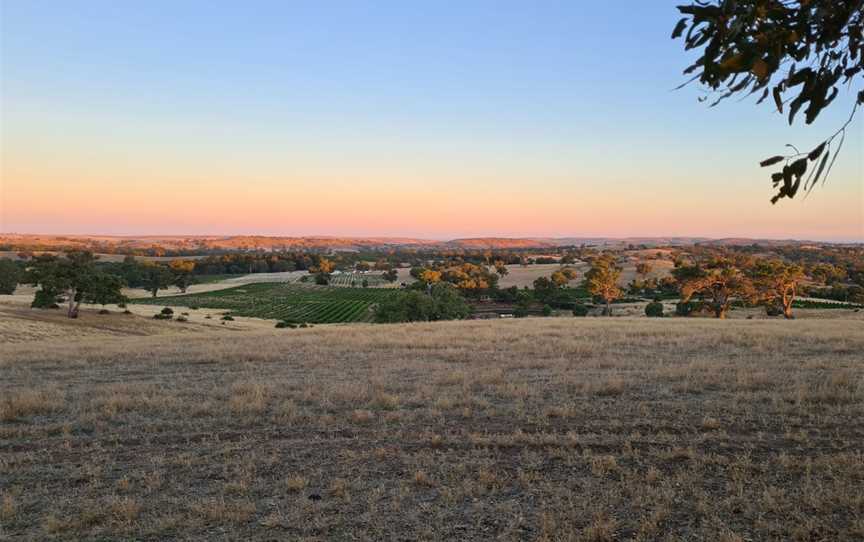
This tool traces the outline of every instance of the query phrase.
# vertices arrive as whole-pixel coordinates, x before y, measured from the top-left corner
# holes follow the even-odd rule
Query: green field
[[[290,322],[326,323],[372,321],[373,306],[397,294],[397,290],[391,289],[304,286],[280,283],[258,283],[205,293],[174,296],[167,298],[147,298],[130,301],[139,304],[181,306],[195,308],[219,309],[227,311],[233,315],[283,320]]]

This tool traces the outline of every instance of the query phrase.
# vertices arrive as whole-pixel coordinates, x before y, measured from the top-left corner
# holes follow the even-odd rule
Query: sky
[[[694,55],[669,37],[678,17],[674,1],[628,2],[537,1],[170,1],[0,0],[0,232],[138,235],[145,234],[216,234],[404,236],[438,239],[481,236],[683,236],[789,238],[864,242],[863,114],[856,119],[830,180],[807,197],[770,204],[774,189],[758,161],[783,152],[786,142],[808,149],[842,125],[852,108],[852,91],[844,95],[811,126],[789,126],[771,106],[732,99],[713,109],[697,101],[698,86],[675,91]]]

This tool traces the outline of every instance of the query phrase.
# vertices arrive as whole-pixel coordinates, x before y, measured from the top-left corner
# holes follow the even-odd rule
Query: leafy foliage
[[[578,303],[573,306],[572,312],[575,317],[586,317],[589,313],[589,308],[583,304]]]
[[[762,103],[770,97],[779,113],[786,114],[790,125],[803,109],[807,125],[811,123],[839,96],[841,87],[861,81],[864,70],[864,4],[859,0],[712,0],[695,2],[677,7],[684,16],[673,29],[672,39],[683,38],[687,49],[701,50],[701,56],[683,72],[703,84],[714,97],[713,106],[737,94],[760,95],[758,102]],[[835,133],[808,152],[801,153],[792,146],[796,154],[776,156],[765,160],[760,165],[768,167],[783,163],[782,169],[772,175],[773,186],[780,191],[770,200],[775,203],[782,198],[794,198],[800,189],[810,192],[819,180],[827,177],[844,141],[846,131],[859,105],[864,103],[864,88],[857,88],[857,100],[849,120]]]
[[[784,317],[788,319],[793,319],[792,308],[797,291],[798,284],[804,279],[804,272],[801,266],[787,264],[779,260],[764,260],[755,264],[748,272],[755,286],[759,300],[769,306],[774,306],[782,310]]]
[[[664,317],[664,310],[663,303],[655,300],[645,306],[645,312],[646,316],[651,317]]]
[[[681,301],[685,304],[697,295],[701,297],[717,318],[725,318],[735,298],[750,300],[754,297],[753,283],[729,260],[718,258],[703,268],[699,266],[678,268],[673,273],[680,271],[675,277],[681,279]]]
[[[105,304],[122,302],[125,298],[121,295],[122,279],[99,270],[95,264],[96,259],[91,252],[72,251],[61,257],[46,255],[35,257],[25,281],[40,287],[31,306],[38,307],[50,307],[54,305],[58,296],[65,295],[68,305],[67,315],[71,318],[77,318],[81,302],[85,301]]]
[[[19,265],[14,261],[13,260],[0,260],[0,295],[9,295],[13,294],[23,275],[23,273]]]
[[[375,314],[375,321],[381,323],[451,320],[466,318],[470,313],[471,309],[455,287],[446,283],[437,283],[431,286],[429,294],[415,290],[400,294],[393,298],[380,304],[377,308]]]
[[[621,275],[622,269],[616,265],[613,256],[605,255],[594,260],[590,269],[586,274],[586,287],[590,293],[603,299],[606,305],[604,312],[607,316],[611,316],[611,302],[616,299],[622,296],[623,292],[618,286],[618,281]]]

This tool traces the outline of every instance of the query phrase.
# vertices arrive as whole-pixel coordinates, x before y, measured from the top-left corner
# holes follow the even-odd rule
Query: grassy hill
[[[62,336],[7,345],[0,360],[0,520],[4,534],[29,539],[62,538],[413,539],[680,540],[859,539],[863,536],[861,487],[864,481],[864,335],[857,320],[733,321],[562,318],[404,325],[319,326],[313,329],[246,331],[227,329],[162,335],[152,319],[139,337],[131,334],[64,340]]]

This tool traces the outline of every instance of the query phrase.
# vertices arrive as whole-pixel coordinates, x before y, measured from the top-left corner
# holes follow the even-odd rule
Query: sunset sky
[[[673,92],[693,55],[668,38],[678,18],[674,2],[496,1],[409,2],[315,1],[233,2],[0,1],[0,231],[7,233],[377,235],[447,238],[473,236],[734,236],[864,241],[863,113],[855,121],[831,179],[808,198],[769,204],[774,191],[759,160],[783,152],[785,142],[808,148],[837,129],[851,112],[852,94],[844,95],[811,126],[790,126],[770,107],[733,99],[712,110],[697,101],[698,87]]]

